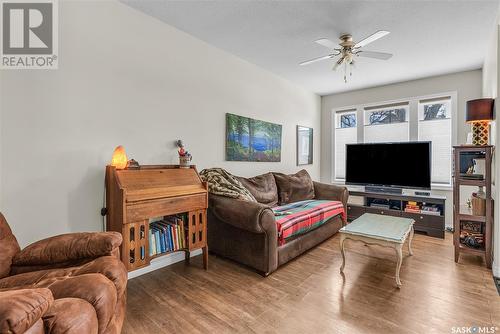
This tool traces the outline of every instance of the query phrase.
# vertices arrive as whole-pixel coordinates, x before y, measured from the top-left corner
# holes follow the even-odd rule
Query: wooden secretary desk
[[[118,170],[112,166],[106,166],[106,200],[107,214],[106,225],[108,231],[116,231],[122,234],[121,258],[129,272],[149,265],[152,259],[173,252],[169,251],[153,255],[150,254],[150,233],[149,229],[151,220],[174,215],[182,215],[183,241],[184,247],[174,251],[185,251],[185,262],[189,262],[190,252],[201,248],[203,252],[203,266],[207,270],[208,262],[208,251],[206,234],[207,228],[206,210],[208,205],[208,199],[207,184],[201,180],[195,167],[181,168],[177,165],[146,165],[136,169],[128,169]]]

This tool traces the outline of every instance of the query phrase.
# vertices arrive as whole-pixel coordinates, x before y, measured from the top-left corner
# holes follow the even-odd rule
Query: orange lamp
[[[112,159],[111,162],[111,166],[113,166],[117,169],[126,169],[128,160],[125,151],[125,149],[121,145],[116,147],[113,153]]]

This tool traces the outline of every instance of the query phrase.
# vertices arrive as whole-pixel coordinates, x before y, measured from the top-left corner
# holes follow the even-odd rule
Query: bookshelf
[[[454,146],[453,177],[453,196],[454,236],[455,262],[459,262],[460,254],[464,253],[476,255],[484,257],[487,268],[491,268],[492,260],[492,249],[491,245],[493,226],[493,218],[492,179],[491,170],[494,147],[490,145],[486,146],[480,146],[465,145],[461,146]],[[484,194],[485,207],[484,214],[475,214],[472,209],[462,203],[461,198],[461,186],[485,187]],[[473,165],[474,161],[481,161],[484,166],[484,170],[479,174],[471,173],[470,168]],[[466,239],[469,235],[475,240],[481,240],[476,245],[472,246],[468,244]]]
[[[121,259],[129,272],[149,265],[153,259],[180,251],[185,252],[185,262],[189,263],[190,252],[199,249],[203,250],[203,265],[206,270],[208,266],[208,250],[206,234],[207,226],[206,210],[208,205],[207,184],[201,180],[195,167],[183,168],[177,165],[146,165],[136,169],[117,170],[114,166],[106,166],[106,224],[107,230],[121,233],[123,238],[121,249]],[[161,239],[162,245],[153,251],[151,235],[154,239],[154,231],[158,231],[160,239],[155,239],[154,245]],[[156,223],[152,221],[163,220],[163,223]],[[174,241],[167,246],[169,238]]]

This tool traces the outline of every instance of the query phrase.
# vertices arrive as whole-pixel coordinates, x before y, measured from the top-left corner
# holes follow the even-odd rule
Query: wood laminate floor
[[[395,288],[395,255],[393,249],[362,245],[361,243],[347,242],[345,277],[338,272],[341,262],[338,234],[325,242],[282,267],[276,272],[265,278],[233,262],[213,256],[209,257],[209,271],[203,271],[201,255],[192,259],[190,267],[179,263],[130,280],[128,284],[128,304],[123,333],[357,333],[452,333],[454,327],[491,327],[500,334],[500,299],[493,282],[491,271],[482,266],[482,260],[478,257],[462,255],[459,264],[455,264],[453,258],[452,235],[448,233],[444,240],[416,234],[413,243],[414,256],[408,256],[406,246],[401,271],[402,289]]]

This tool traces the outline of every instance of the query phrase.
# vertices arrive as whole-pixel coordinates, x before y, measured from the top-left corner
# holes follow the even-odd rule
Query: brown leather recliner
[[[121,235],[115,232],[73,233],[61,235],[38,241],[21,250],[3,215],[0,212],[0,333],[120,333],[125,315],[126,299],[127,272],[123,264],[119,259],[119,247],[122,241]]]
[[[278,173],[269,173],[250,178],[237,177],[240,181],[252,194],[258,202],[247,201],[211,194],[209,195],[208,220],[207,234],[211,252],[224,257],[231,259],[255,269],[262,275],[266,276],[284,264],[334,235],[345,223],[340,215],[335,216],[322,225],[304,234],[297,237],[283,245],[278,245],[278,233],[274,214],[271,208],[279,204],[284,197],[288,203],[306,199],[312,199],[341,201],[346,209],[348,194],[347,188],[318,182],[313,182],[306,171],[303,170],[294,175],[286,175]],[[288,193],[295,196],[289,197]]]

